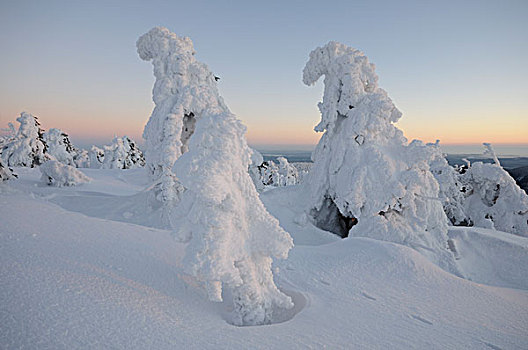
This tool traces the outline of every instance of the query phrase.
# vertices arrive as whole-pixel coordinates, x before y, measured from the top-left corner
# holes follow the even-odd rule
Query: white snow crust
[[[274,314],[274,324],[257,327],[235,327],[228,322],[233,304],[226,294],[222,303],[207,303],[202,287],[194,277],[186,274],[182,261],[187,245],[174,240],[170,232],[140,225],[92,217],[91,210],[107,201],[125,201],[128,196],[141,193],[147,175],[144,169],[86,169],[93,181],[77,188],[38,186],[40,173],[37,169],[15,168],[20,178],[0,184],[0,325],[0,342],[4,348],[36,348],[217,349],[323,348],[408,349],[412,348],[465,349],[523,349],[528,341],[526,326],[528,319],[527,238],[479,228],[454,228],[449,234],[455,241],[460,263],[473,281],[458,278],[438,268],[413,250],[401,245],[371,239],[350,237],[342,240],[305,222],[303,227],[294,218],[304,210],[305,191],[302,186],[281,187],[262,193],[263,201],[270,212],[279,214],[280,225],[291,231],[295,244],[287,260],[277,262],[276,285],[294,300],[295,308]],[[70,211],[64,198],[77,198],[83,214]]]

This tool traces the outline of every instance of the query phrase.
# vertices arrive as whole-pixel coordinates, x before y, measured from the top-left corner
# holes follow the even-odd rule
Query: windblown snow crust
[[[314,164],[306,183],[307,189],[311,194],[309,210],[317,225],[343,236],[363,236],[405,244],[418,250],[445,269],[454,270],[451,254],[447,250],[447,221],[438,197],[439,186],[429,169],[429,153],[421,141],[413,141],[409,146],[402,132],[393,125],[401,117],[401,113],[395,106],[384,90],[378,87],[378,78],[371,63],[362,52],[336,42],[332,42],[313,50],[303,72],[303,83],[313,85],[320,77],[324,75],[324,93],[323,102],[319,104],[321,120],[314,130],[324,133],[313,154]]]

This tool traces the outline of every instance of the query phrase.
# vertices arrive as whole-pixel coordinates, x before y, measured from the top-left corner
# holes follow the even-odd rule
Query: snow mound
[[[312,156],[314,164],[305,184],[307,192],[311,193],[308,210],[316,225],[344,237],[351,236],[362,236],[404,244],[417,250],[445,269],[456,273],[453,256],[447,249],[447,221],[438,195],[439,186],[429,168],[429,152],[426,146],[415,140],[409,146],[401,130],[397,129],[394,124],[402,115],[384,90],[378,87],[374,66],[362,52],[336,42],[332,42],[313,50],[303,72],[303,83],[313,85],[320,77],[324,75],[324,91],[323,102],[319,104],[321,120],[314,130],[324,132]]]
[[[85,183],[90,181],[91,179],[86,176],[82,172],[71,166],[67,165],[55,160],[49,160],[41,165],[39,168],[42,174],[42,180],[51,186],[61,187],[66,186],[74,186]]]

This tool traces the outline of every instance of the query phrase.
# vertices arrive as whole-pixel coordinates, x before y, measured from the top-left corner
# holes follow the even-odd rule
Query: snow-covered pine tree
[[[55,128],[51,128],[43,134],[43,137],[47,147],[47,153],[52,156],[58,161],[64,164],[72,166],[76,166],[75,162],[74,160],[78,153],[78,151],[73,145],[69,139],[68,135],[59,129]]]
[[[97,169],[98,169],[102,168],[105,156],[105,151],[102,149],[96,146],[92,146],[89,152],[88,152],[90,168]]]
[[[307,190],[311,195],[311,202],[308,211],[317,226],[334,232],[343,237],[352,236],[364,236],[403,244],[414,248],[445,269],[456,272],[453,256],[447,249],[447,220],[438,197],[439,186],[429,169],[429,154],[425,146],[417,140],[408,146],[403,133],[393,125],[401,117],[401,113],[395,106],[384,90],[378,87],[378,78],[371,63],[362,52],[336,42],[330,42],[324,46],[313,50],[303,72],[304,84],[312,85],[324,75],[324,93],[323,102],[318,104],[322,117],[315,130],[324,133],[313,154],[314,164],[306,183]]]
[[[143,154],[136,145],[134,141],[127,136],[123,136],[122,138],[116,137],[113,139],[112,144],[104,147],[104,155],[102,168],[109,169],[129,169],[141,167],[145,165],[145,160]]]
[[[194,132],[196,121],[201,118],[205,111],[217,113],[229,112],[218,92],[215,76],[211,73],[206,65],[196,60],[192,41],[187,37],[180,37],[165,28],[155,27],[139,38],[137,42],[137,50],[141,59],[152,62],[156,80],[153,90],[153,99],[155,107],[149,120],[144,130],[146,165],[150,172],[152,180],[158,183],[156,196],[161,202],[177,200],[180,194],[175,174],[171,170],[180,155],[186,151],[189,139]]]
[[[77,154],[74,157],[74,162],[76,167],[79,168],[90,168],[90,155],[88,151],[84,149],[79,149],[81,150],[77,150]]]
[[[2,159],[0,157],[0,182],[6,181],[16,177],[18,176],[12,172],[12,171],[13,170],[6,166],[2,163]]]
[[[480,162],[471,163],[467,169],[459,176],[465,198],[463,204],[465,213],[472,224],[479,227],[492,228],[522,236],[528,236],[528,195],[519,187],[515,181],[501,166],[490,144],[484,143],[486,150],[485,154],[489,155],[496,162],[492,164]]]
[[[278,170],[279,174],[279,182],[278,186],[287,186],[294,185],[298,183],[298,172],[296,168],[288,162],[288,160],[284,157],[278,157],[277,159],[279,162]]]
[[[293,244],[291,237],[279,225],[278,221],[267,212],[261,201],[248,173],[251,153],[244,137],[245,127],[230,113],[204,115],[197,122],[194,134],[190,140],[188,152],[184,154],[176,161],[175,169],[182,184],[186,188],[177,211],[180,219],[185,221],[179,227],[179,236],[190,240],[184,260],[185,265],[193,276],[205,283],[211,300],[222,301],[222,285],[228,288],[233,296],[234,310],[233,323],[237,325],[250,325],[267,324],[273,321],[273,310],[277,308],[291,308],[293,304],[290,298],[278,290],[273,280],[272,266],[272,257],[285,258]]]
[[[43,138],[43,132],[36,117],[26,112],[22,112],[20,116],[16,119],[20,124],[19,128],[15,136],[11,139],[6,141],[3,145],[1,153],[2,160],[5,166],[13,166],[34,167],[39,165],[47,159],[47,149],[46,144]]]
[[[448,164],[445,154],[440,150],[439,139],[434,143],[427,144],[431,153],[429,163],[430,169],[439,184],[439,197],[442,199],[444,211],[451,223],[456,226],[467,226],[472,224],[471,221],[465,212],[464,205],[465,196],[462,190],[463,186],[461,181],[459,172],[454,168]]]

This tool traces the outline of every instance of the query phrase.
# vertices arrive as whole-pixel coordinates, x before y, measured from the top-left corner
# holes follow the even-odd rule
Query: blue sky
[[[39,116],[44,128],[59,127],[81,142],[109,142],[112,136],[126,134],[139,138],[152,109],[151,92],[154,79],[151,65],[138,59],[135,47],[137,38],[154,26],[165,26],[179,35],[191,37],[199,58],[221,77],[220,92],[232,110],[248,127],[248,140],[254,144],[298,144],[315,143],[319,137],[311,130],[320,118],[316,105],[321,98],[322,84],[308,88],[301,83],[302,69],[311,50],[333,39],[360,49],[376,64],[381,84],[405,115],[399,125],[408,137],[431,141],[438,138],[447,143],[474,143],[485,141],[500,143],[528,143],[528,20],[528,1],[522,1],[274,1],[257,2],[247,1],[137,1],[116,2],[38,1],[2,1],[0,7],[0,58],[0,126],[4,126],[24,109]]]

